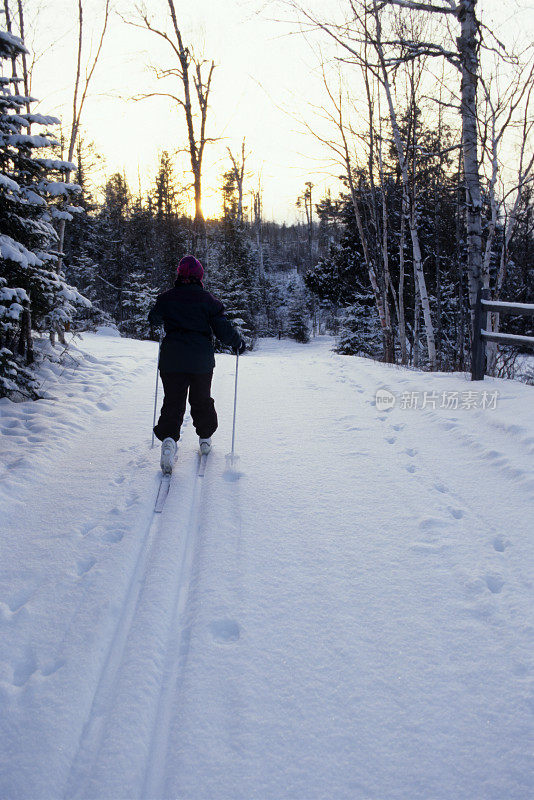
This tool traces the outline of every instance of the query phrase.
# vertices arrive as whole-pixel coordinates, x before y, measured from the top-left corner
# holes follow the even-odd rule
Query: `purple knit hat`
[[[190,279],[195,279],[201,282],[204,274],[204,270],[202,265],[193,255],[185,255],[180,261],[177,270],[178,277],[185,280]]]

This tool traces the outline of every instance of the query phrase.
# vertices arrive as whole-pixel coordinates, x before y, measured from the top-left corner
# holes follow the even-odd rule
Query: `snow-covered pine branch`
[[[60,122],[56,117],[42,114],[34,114],[27,110],[33,98],[17,93],[18,78],[14,77],[0,82],[0,157],[2,165],[0,180],[0,259],[2,278],[0,284],[0,395],[19,389],[33,397],[36,392],[30,367],[33,360],[32,328],[55,333],[68,327],[79,307],[87,307],[88,301],[75,289],[69,286],[56,268],[59,237],[51,222],[60,211],[56,208],[58,200],[69,199],[78,193],[80,187],[65,180],[55,180],[53,173],[64,179],[73,163],[43,156],[43,152],[57,146],[58,140],[48,129]],[[14,61],[27,52],[20,39],[5,31],[0,31],[0,61]],[[26,133],[29,125],[45,127],[42,132]]]

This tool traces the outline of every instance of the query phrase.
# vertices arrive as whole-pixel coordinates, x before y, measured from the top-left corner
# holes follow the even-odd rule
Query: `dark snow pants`
[[[201,438],[209,438],[216,430],[218,425],[214,402],[211,396],[211,384],[213,372],[204,373],[160,372],[164,390],[164,399],[158,422],[154,429],[155,436],[161,441],[168,437],[178,441],[180,434],[180,430],[185,412],[188,392],[192,418],[197,435]]]

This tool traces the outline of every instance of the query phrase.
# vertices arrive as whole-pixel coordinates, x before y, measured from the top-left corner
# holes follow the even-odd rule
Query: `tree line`
[[[334,333],[337,350],[430,369],[466,369],[470,358],[474,305],[480,288],[491,289],[492,298],[534,302],[532,106],[534,64],[531,46],[515,54],[477,18],[477,0],[349,0],[339,6],[339,17],[319,18],[296,2],[290,4],[307,36],[321,42],[319,64],[325,102],[317,118],[311,112],[300,121],[334,159],[340,182],[339,195],[316,198],[312,180],[308,180],[296,202],[302,222],[282,225],[263,219],[261,188],[250,190],[245,139],[237,153],[227,148],[227,168],[221,176],[221,214],[217,220],[205,220],[202,208],[204,154],[211,144],[209,111],[215,64],[195,51],[183,34],[173,0],[161,1],[167,13],[156,19],[142,8],[124,23],[143,29],[148,37],[166,44],[169,60],[153,64],[157,90],[138,97],[141,102],[156,94],[168,98],[182,117],[192,187],[177,183],[172,154],[162,153],[151,191],[133,193],[122,174],[110,175],[102,188],[92,186],[92,150],[82,139],[84,106],[108,29],[110,2],[103,0],[95,48],[88,53],[84,0],[77,0],[76,68],[72,92],[72,119],[58,131],[59,119],[31,112],[32,67],[23,41],[25,2],[4,0],[5,30],[0,33],[0,262],[0,392],[37,396],[33,370],[35,335],[48,333],[52,349],[57,337],[64,347],[66,331],[90,325],[114,324],[124,335],[150,337],[145,315],[156,294],[170,286],[179,257],[190,250],[206,265],[207,285],[223,298],[231,317],[252,344],[256,336],[289,334],[304,342],[314,333]],[[511,374],[506,354],[495,344],[489,350],[488,372]],[[509,332],[530,333],[527,320],[506,320]],[[494,313],[489,322],[495,332],[505,323]],[[189,187],[194,193],[194,215],[188,214]]]

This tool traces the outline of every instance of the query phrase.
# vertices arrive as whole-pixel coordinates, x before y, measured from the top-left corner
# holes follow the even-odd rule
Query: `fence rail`
[[[473,338],[471,380],[484,380],[486,365],[486,343],[491,342],[510,346],[534,348],[534,336],[527,336],[495,332],[486,330],[488,314],[495,313],[511,315],[534,316],[534,304],[529,304],[489,300],[489,289],[480,289],[475,309]]]
[[[530,316],[534,316],[534,304],[514,303],[509,302],[488,300],[481,298],[481,302],[483,310],[494,313],[515,314]]]

